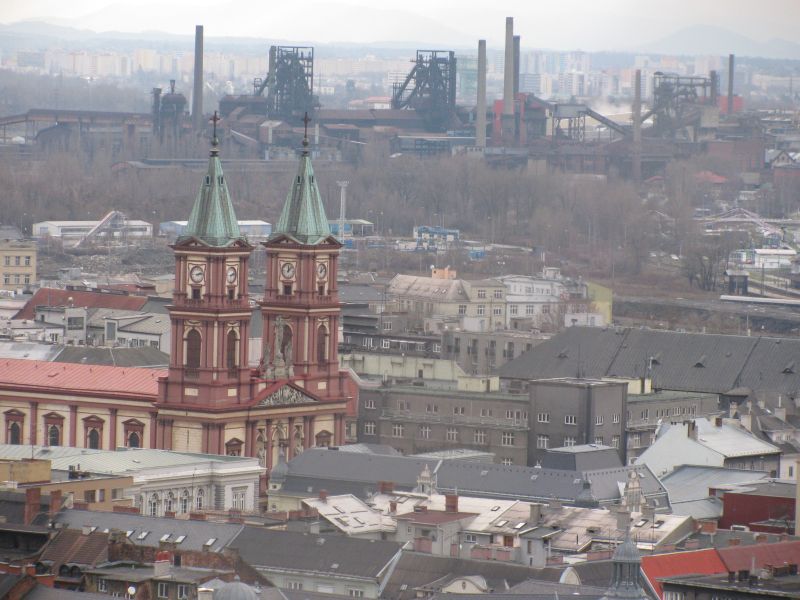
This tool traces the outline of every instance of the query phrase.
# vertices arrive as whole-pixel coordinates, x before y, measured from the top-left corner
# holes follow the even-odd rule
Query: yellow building
[[[0,290],[15,290],[27,284],[35,283],[36,277],[37,248],[34,242],[18,240],[0,240]]]

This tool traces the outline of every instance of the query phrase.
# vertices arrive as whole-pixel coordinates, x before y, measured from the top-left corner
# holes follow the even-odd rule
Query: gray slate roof
[[[735,388],[769,391],[790,395],[800,391],[800,340],[792,338],[750,337],[715,334],[685,333],[648,329],[571,327],[499,368],[500,377],[516,379],[536,379],[558,377],[574,377],[578,372],[586,378],[613,377],[635,378],[652,375],[655,388],[699,392],[724,393]]]
[[[131,514],[68,509],[61,512],[54,518],[55,522],[74,529],[79,529],[86,525],[95,526],[101,531],[115,529],[122,531],[132,531],[128,539],[131,543],[141,546],[158,547],[160,538],[167,533],[171,534],[171,541],[181,534],[187,536],[178,547],[187,550],[202,550],[205,543],[212,538],[216,541],[208,548],[212,551],[219,551],[230,543],[245,526],[239,524],[219,523],[204,521],[162,518]],[[145,531],[149,532],[144,539],[139,539],[138,536]]]
[[[383,570],[400,551],[401,544],[393,542],[376,540],[368,540],[337,535],[319,535],[297,532],[271,530],[254,527],[243,527],[241,531],[228,546],[237,550],[244,561],[256,568],[302,571],[310,571],[338,576],[347,576],[374,579],[380,576]]]
[[[542,468],[578,471],[585,471],[621,467],[622,463],[617,450],[612,447],[592,444],[549,449],[542,459],[541,464]]]
[[[289,471],[282,489],[302,495],[315,495],[323,488],[331,494],[351,493],[363,499],[375,492],[379,481],[392,481],[398,490],[409,491],[416,486],[417,478],[426,465],[436,476],[438,490],[443,493],[456,492],[468,496],[495,498],[511,498],[530,501],[558,498],[568,502],[574,501],[582,489],[582,479],[590,480],[592,494],[601,502],[619,499],[619,483],[627,481],[627,474],[632,467],[621,466],[581,471],[516,466],[411,457],[346,453],[321,448],[308,450],[293,459],[289,464]],[[666,502],[666,491],[645,465],[635,467],[642,476],[641,482],[644,494],[649,497],[662,497]]]
[[[53,360],[53,362],[66,363],[77,363],[95,365],[105,365],[125,367],[141,367],[162,368],[169,365],[169,355],[153,347],[127,348],[116,348],[73,346],[65,346]]]

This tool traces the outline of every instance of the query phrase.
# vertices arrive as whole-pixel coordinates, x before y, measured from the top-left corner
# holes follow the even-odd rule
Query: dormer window
[[[219,176],[218,177],[218,182],[221,186],[224,182],[224,179],[222,175],[221,175]]]
[[[211,177],[210,175],[206,175],[205,178],[205,184],[206,186],[210,186],[211,182]]]

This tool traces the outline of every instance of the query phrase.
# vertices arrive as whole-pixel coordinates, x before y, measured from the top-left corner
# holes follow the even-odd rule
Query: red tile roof
[[[721,559],[716,549],[711,548],[696,551],[659,554],[643,556],[641,568],[646,578],[659,597],[663,599],[663,588],[658,578],[689,574],[708,575],[722,573],[727,573],[728,569]]]
[[[772,543],[758,543],[754,545],[738,546],[732,546],[718,549],[719,554],[728,571],[749,570],[753,568],[753,562],[756,569],[760,569],[767,565],[780,566],[787,564],[800,564],[800,540]]]
[[[98,308],[140,311],[148,299],[143,296],[134,296],[118,293],[70,290],[51,288],[40,288],[21,310],[15,315],[14,319],[34,319],[36,306],[66,306],[70,303],[69,299],[72,298],[72,305],[76,307]]]
[[[63,391],[73,393],[102,394],[114,396],[125,396],[151,401],[157,396],[158,378],[167,374],[166,370],[124,367],[58,363],[21,359],[0,359],[0,388],[10,388],[40,391]]]
[[[700,183],[719,184],[725,184],[728,180],[724,177],[710,171],[702,171],[695,174],[695,180]]]

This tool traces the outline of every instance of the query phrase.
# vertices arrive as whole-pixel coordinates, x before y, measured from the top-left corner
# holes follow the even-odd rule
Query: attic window
[[[785,374],[794,374],[795,370],[795,362],[791,360],[784,368],[782,372]]]
[[[699,359],[695,364],[694,367],[699,368],[703,368],[705,367],[705,363],[707,358],[706,355],[702,355]]]

